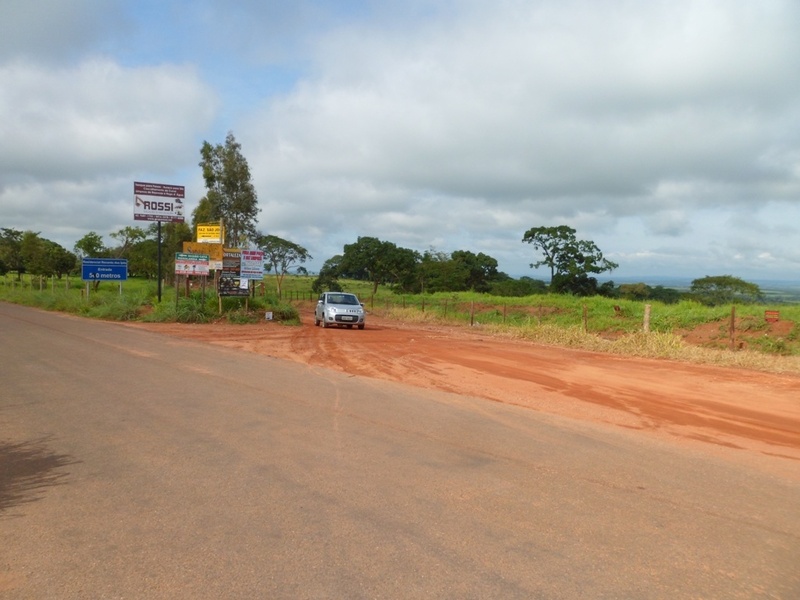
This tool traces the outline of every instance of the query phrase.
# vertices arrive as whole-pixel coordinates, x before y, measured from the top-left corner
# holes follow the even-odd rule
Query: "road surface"
[[[79,319],[0,303],[0,594],[4,598],[791,598],[800,597],[800,484],[791,469],[792,459],[750,452],[751,460],[740,461],[613,424],[549,414],[531,408],[397,383],[114,324]]]

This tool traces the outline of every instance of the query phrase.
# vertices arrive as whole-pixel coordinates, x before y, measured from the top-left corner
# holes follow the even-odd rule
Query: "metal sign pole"
[[[157,299],[160,304],[162,297],[162,232],[161,221],[158,221],[157,230],[158,243],[157,244],[158,282]]]

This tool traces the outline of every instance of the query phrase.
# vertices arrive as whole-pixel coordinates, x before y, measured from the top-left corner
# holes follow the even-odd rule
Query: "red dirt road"
[[[769,466],[800,481],[800,375],[767,373],[662,360],[641,359],[559,348],[489,336],[476,329],[396,323],[370,314],[366,330],[314,327],[310,309],[301,311],[303,323],[299,328],[268,322],[252,325],[211,324],[207,325],[133,324],[160,333],[343,371],[354,375],[391,380],[525,407],[538,411],[638,430],[642,433],[720,453],[736,460],[769,462]]]

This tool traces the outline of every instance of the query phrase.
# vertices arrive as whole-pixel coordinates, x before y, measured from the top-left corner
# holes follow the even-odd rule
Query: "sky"
[[[187,216],[206,193],[199,164],[202,142],[221,144],[232,131],[249,165],[260,208],[257,230],[301,244],[314,258],[305,265],[311,273],[362,235],[420,251],[487,253],[508,275],[549,279],[549,271],[529,267],[541,258],[521,237],[532,227],[569,225],[580,239],[593,241],[618,267],[608,278],[736,276],[748,280],[800,280],[800,2],[793,0],[387,0],[0,0],[0,227],[33,231],[72,250],[76,241],[92,230],[113,246],[112,231],[147,223],[133,220],[133,181],[185,185]]]

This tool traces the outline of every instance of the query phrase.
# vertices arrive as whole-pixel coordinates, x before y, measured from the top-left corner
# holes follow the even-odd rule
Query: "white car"
[[[339,292],[327,292],[320,295],[314,314],[314,322],[317,327],[321,324],[323,328],[336,325],[351,328],[356,324],[362,331],[365,327],[365,311],[363,305],[354,294]]]

